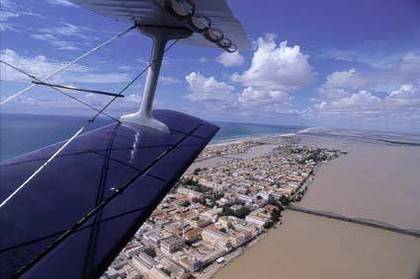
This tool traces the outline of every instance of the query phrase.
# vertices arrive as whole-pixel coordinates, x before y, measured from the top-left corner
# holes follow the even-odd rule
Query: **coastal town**
[[[323,163],[336,158],[341,154],[339,150],[331,150],[299,145],[295,136],[282,137],[278,136],[211,145],[203,151],[192,166],[172,189],[101,278],[153,278],[210,278],[223,264],[239,255],[244,247],[256,241],[274,226],[281,224],[281,213],[289,203],[299,201],[307,189],[307,183],[313,176],[318,166]],[[204,164],[215,157],[225,159],[215,164]],[[264,152],[251,152],[254,150],[264,150]]]

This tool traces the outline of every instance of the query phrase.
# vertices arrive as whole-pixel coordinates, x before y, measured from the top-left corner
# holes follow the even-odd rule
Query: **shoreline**
[[[272,228],[265,230],[253,239],[225,255],[223,256],[225,260],[222,264],[215,262],[212,263],[204,269],[194,275],[198,278],[215,278],[220,271],[229,266],[238,259],[240,259],[245,253],[263,240],[275,230],[283,224],[283,217]],[[240,139],[231,140],[221,143],[208,145],[212,147],[231,145],[234,144],[240,144],[249,141],[254,141],[255,145],[251,146],[245,153],[257,145],[274,145],[269,142],[259,142],[262,141],[267,141],[271,139],[277,140],[292,137],[296,140],[298,132],[294,133],[286,133],[265,135],[263,136],[248,137]],[[321,167],[331,162],[329,161],[317,163],[312,170],[302,183],[296,188],[292,196],[289,198],[291,203],[296,203],[296,197],[300,194],[304,195],[307,190],[313,181]],[[199,163],[204,163],[207,161],[217,158],[224,158],[228,160],[228,157],[220,156],[211,157],[197,161]],[[278,147],[286,143],[277,142],[275,145]],[[266,154],[260,153],[254,156],[257,157],[263,156]],[[301,141],[296,144],[299,145],[304,146]],[[241,154],[230,154],[230,156],[239,155]],[[272,149],[269,153],[273,152],[275,148]],[[340,152],[341,157],[344,153]],[[194,169],[194,164],[192,166]]]
[[[257,245],[269,235],[270,231],[265,231],[258,236],[254,239],[244,245],[237,248],[235,250],[224,256],[225,260],[222,264],[214,262],[207,267],[203,270],[196,274],[197,278],[204,279],[211,279],[215,277],[221,270],[228,267],[236,261],[240,259],[245,253]],[[277,225],[271,229],[277,229]],[[226,261],[226,256],[228,258]]]
[[[395,278],[391,274],[415,274],[420,275],[420,263],[416,263],[419,253],[412,249],[404,249],[400,247],[420,247],[420,242],[418,238],[374,227],[366,227],[362,224],[345,222],[328,218],[325,218],[285,209],[285,224],[266,232],[266,236],[257,238],[259,245],[247,246],[242,254],[220,267],[211,278],[227,278],[236,277],[243,273],[243,278],[252,278],[256,276],[260,278],[273,278],[277,270],[286,278],[323,278],[327,277],[336,278]],[[362,264],[363,268],[357,271],[353,268],[347,269],[353,264],[368,256],[364,255],[357,256],[359,251],[353,249],[360,246],[361,249],[367,249],[368,253],[386,253],[386,259],[381,258],[375,259],[382,268],[378,270],[371,270],[368,265]],[[319,186],[319,176],[335,165],[337,160],[333,160],[318,165],[314,168],[313,175],[300,188],[307,186],[311,193],[320,191]],[[313,258],[306,253],[312,254],[311,246],[319,246],[318,239],[320,243],[327,245],[325,251],[319,251],[324,256],[330,249],[336,257],[329,260],[334,263],[323,262],[322,258],[316,260],[317,264],[305,261]],[[345,235],[351,231],[355,231],[346,237],[356,238],[348,244],[355,242],[348,247],[351,251],[350,255],[344,252],[347,246],[346,242],[337,239],[341,245],[329,247],[327,243],[337,238],[337,234]],[[325,146],[329,141],[318,134],[318,140],[324,144],[310,140],[313,135],[298,134],[298,137],[302,137],[306,140],[300,140],[299,145]],[[288,250],[294,257],[287,257],[278,251],[290,246],[289,241],[299,244],[298,252]],[[308,263],[310,267],[299,271],[289,268],[288,272],[282,271],[285,266],[289,267],[293,258],[293,267],[298,268],[297,262]],[[404,264],[400,264],[396,270],[389,270],[390,263],[400,261],[405,258]],[[317,233],[318,227],[323,230],[325,235],[330,235],[332,228],[340,228],[335,234],[328,237]],[[336,266],[341,266],[348,272],[331,273]],[[348,159],[348,154],[341,154],[339,159],[347,161],[352,159],[352,155]],[[328,139],[332,141],[337,141],[339,149],[348,152],[347,148],[343,150],[339,144],[346,140]],[[275,258],[268,264],[263,261],[268,255]],[[376,142],[374,146],[381,148],[385,143]],[[302,202],[304,207],[308,198],[306,193]],[[252,269],[248,268],[255,263],[259,264]],[[317,235],[308,238],[308,233]],[[398,146],[391,146],[391,148],[406,148]],[[255,270],[259,271],[266,275],[257,274]],[[325,196],[322,198],[328,202],[329,198]],[[276,268],[276,264],[281,264],[282,267]],[[306,230],[296,229],[306,227]],[[328,269],[321,269],[321,265]],[[383,248],[388,246],[388,251]],[[363,245],[358,243],[367,242]],[[329,268],[332,270],[325,273]],[[376,244],[377,240],[381,244]],[[408,267],[413,267],[414,271]]]
[[[294,133],[278,133],[261,135],[261,134],[250,135],[242,137],[226,139],[218,142],[211,143],[207,146],[220,146],[230,144],[234,144],[241,143],[245,141],[254,140],[262,140],[267,138],[284,137],[290,137],[295,136],[301,131],[298,131]]]
[[[213,167],[227,162],[227,160],[238,159],[234,156],[240,156],[252,151],[252,149],[258,146],[280,145],[280,142],[270,143],[269,141],[270,139],[279,141],[280,140],[284,140],[291,137],[296,138],[297,134],[295,133],[275,133],[277,134],[258,135],[241,138],[234,139],[230,139],[222,142],[214,143],[209,144],[203,151],[194,161],[188,169],[187,172],[191,171],[193,169],[198,165],[205,165],[201,167]],[[248,142],[252,143],[245,149],[241,152],[224,154],[215,154],[210,156],[202,157],[202,155],[206,150],[239,145],[243,144]],[[256,157],[264,155],[263,153],[257,151],[257,153],[250,157]],[[212,160],[215,161],[213,165],[211,162]]]
[[[342,173],[333,171],[331,188],[322,194],[323,186],[318,183],[320,179],[345,162],[354,160],[354,150],[359,151],[363,158],[367,158],[366,148],[382,151],[385,147],[401,153],[401,147],[363,143],[347,142],[301,134],[280,133],[268,135],[248,137],[211,145],[204,150],[144,225],[130,245],[136,249],[145,249],[142,255],[152,257],[153,263],[151,267],[131,257],[127,251],[120,256],[119,261],[123,261],[127,269],[137,270],[145,276],[152,272],[168,272],[169,268],[180,274],[191,275],[195,278],[277,278],[282,276],[289,278],[396,278],[387,276],[396,271],[409,275],[416,258],[420,258],[420,241],[409,236],[358,223],[344,222],[338,218],[323,218],[311,212],[288,210],[286,205],[299,202],[305,208],[314,195],[321,203],[308,209],[324,209],[324,205],[336,199],[331,193],[335,191],[342,195],[345,173],[351,177],[370,177],[370,166],[378,162],[378,156],[371,156],[367,167],[358,162],[354,167],[345,166]],[[353,191],[354,196],[344,196],[352,206],[364,199],[369,189],[363,188],[355,193],[351,184],[346,189]],[[169,252],[162,248],[162,241],[182,240],[183,244]],[[372,258],[381,268],[370,269]],[[378,165],[376,175],[383,175],[383,169]],[[387,270],[396,261],[399,269]],[[369,169],[368,176],[356,169],[360,167],[364,170]],[[145,251],[150,249],[154,252],[153,256]],[[379,162],[390,162],[382,158]],[[371,276],[377,273],[383,276]]]

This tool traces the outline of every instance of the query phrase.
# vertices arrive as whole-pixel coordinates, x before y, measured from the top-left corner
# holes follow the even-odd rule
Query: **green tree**
[[[282,203],[280,204],[287,206],[290,202],[289,198],[284,195],[278,200]]]
[[[279,210],[278,209],[274,209],[271,214],[271,220],[273,223],[277,223],[279,220],[281,215]]]
[[[284,206],[282,205],[280,201],[276,200],[271,200],[270,203],[271,205],[276,206],[279,212],[280,212],[284,210]]]
[[[238,218],[243,219],[250,213],[250,209],[246,207],[245,208],[244,206],[240,208],[235,211],[234,215]]]
[[[270,222],[266,222],[264,225],[264,228],[267,229],[271,228],[273,226],[273,222],[269,221]]]
[[[198,185],[198,181],[197,181],[192,178],[188,178],[184,179],[183,183],[186,185],[190,186],[194,186]]]
[[[191,203],[190,202],[186,200],[187,201],[183,201],[180,205],[184,207],[186,207],[190,206]]]
[[[225,205],[224,207],[223,205],[223,212],[222,212],[224,216],[234,216],[235,214],[235,213],[229,206]]]

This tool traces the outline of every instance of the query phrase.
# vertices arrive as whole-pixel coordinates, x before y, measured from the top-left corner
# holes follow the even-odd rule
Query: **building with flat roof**
[[[153,279],[171,279],[171,277],[166,273],[162,270],[158,268],[154,267],[148,273],[148,278]]]
[[[262,227],[268,222],[267,218],[265,218],[255,215],[251,214],[247,216],[246,216],[245,220],[250,223],[253,224],[257,225],[258,227]]]
[[[164,258],[160,261],[160,265],[169,273],[171,278],[181,279],[185,279],[189,277],[189,273],[184,270],[183,268],[170,260],[166,258]]]
[[[205,196],[201,193],[197,191],[183,187],[179,187],[177,190],[178,193],[186,196],[191,200],[202,200],[204,197]]]
[[[223,210],[224,209],[216,207],[205,211],[200,214],[200,217],[205,218],[212,220],[212,222],[216,222],[218,218],[221,214]]]
[[[167,254],[169,254],[173,252],[178,250],[183,247],[185,243],[184,239],[176,236],[170,236],[170,237],[163,239],[160,244],[161,251]]]
[[[153,267],[157,265],[157,262],[152,258],[146,254],[142,252],[135,256],[133,256],[131,261],[134,266],[140,273],[144,275],[148,273]]]
[[[203,240],[209,243],[214,246],[222,248],[226,248],[229,247],[229,236],[226,234],[217,230],[213,230],[206,228],[202,231],[201,235]]]

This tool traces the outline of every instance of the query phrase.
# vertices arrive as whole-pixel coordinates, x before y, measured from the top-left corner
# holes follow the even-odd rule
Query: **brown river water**
[[[263,239],[217,273],[215,278],[381,278],[420,278],[420,239],[418,238],[367,226],[330,219],[298,212],[286,211],[283,216],[284,223],[271,231]],[[303,136],[303,142],[307,144],[328,147],[337,147],[349,153],[321,167],[299,206],[335,212],[351,217],[365,218],[385,222],[405,228],[420,230],[420,147],[397,145],[389,145],[377,142],[319,137]]]

